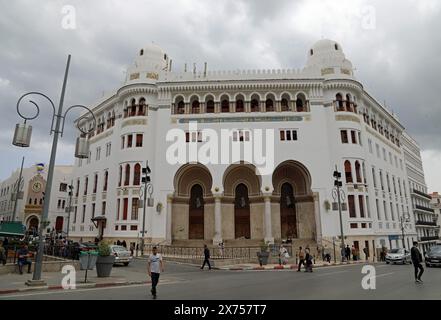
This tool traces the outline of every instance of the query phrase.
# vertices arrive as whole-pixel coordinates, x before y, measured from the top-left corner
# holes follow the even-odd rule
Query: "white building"
[[[354,76],[351,62],[347,60],[340,45],[332,40],[320,40],[308,50],[306,66],[300,70],[172,71],[168,55],[156,45],[149,45],[139,51],[134,64],[128,69],[125,83],[113,93],[92,107],[98,119],[98,128],[89,137],[91,158],[76,162],[73,177],[76,194],[71,235],[78,238],[93,239],[98,233],[90,218],[99,215],[105,215],[104,237],[114,241],[118,239],[133,243],[138,240],[142,226],[142,209],[138,208],[139,200],[140,171],[147,160],[151,171],[155,207],[147,208],[146,241],[182,245],[224,241],[226,245],[250,245],[265,241],[277,241],[292,238],[295,245],[304,244],[332,247],[332,239],[340,234],[339,214],[331,208],[334,181],[332,175],[336,165],[343,174],[343,187],[348,210],[343,212],[343,225],[347,244],[362,248],[368,247],[372,255],[373,247],[401,247],[400,216],[409,211],[411,204],[401,139],[404,128],[396,117],[369,94]],[[175,143],[165,140],[171,129],[183,130],[183,145],[192,155],[206,144],[206,129],[212,129],[211,134],[221,137],[221,129],[234,130],[230,137],[217,138],[218,145],[226,142],[244,149],[258,139],[257,129],[272,130],[274,137],[265,131],[267,165],[274,156],[273,166],[266,174],[256,160],[246,162],[244,157],[220,164],[207,163],[195,157],[172,165],[166,151]],[[407,248],[416,237],[413,216],[405,240]],[[197,130],[188,124],[197,120]],[[226,155],[220,150],[217,159]]]
[[[47,173],[43,166],[41,169],[37,166],[33,166],[28,168],[23,168],[22,179],[23,182],[21,188],[23,195],[18,201],[17,206],[17,214],[15,220],[20,221],[30,230],[37,228],[41,220],[46,183]],[[55,229],[59,232],[67,232],[67,225],[68,213],[65,212],[68,205],[68,185],[71,183],[70,179],[72,172],[72,166],[55,166],[51,196],[51,202],[49,208],[49,219],[50,223],[48,227],[49,230]],[[13,215],[15,195],[19,176],[19,169],[11,174],[8,178],[0,182],[0,220],[5,221],[12,221]]]
[[[432,197],[428,194],[419,146],[417,142],[408,135],[405,132],[402,137],[403,147],[404,152],[406,169],[409,183],[409,192],[411,193],[412,209],[420,248],[423,252],[427,252],[430,247],[434,245],[439,237],[439,229],[437,228],[436,215],[430,204]]]
[[[440,236],[441,220],[441,194],[438,192],[434,192],[430,195],[432,199],[430,205],[433,210],[434,210],[435,216],[434,220],[436,224],[437,231],[438,237]],[[438,244],[441,244],[441,239],[440,237],[437,241]]]

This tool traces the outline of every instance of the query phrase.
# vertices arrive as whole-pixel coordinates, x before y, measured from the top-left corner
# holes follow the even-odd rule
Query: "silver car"
[[[124,266],[128,266],[132,259],[131,252],[126,249],[125,247],[117,245],[111,245],[110,248],[112,253],[115,257],[115,261],[114,264],[123,264]]]
[[[412,263],[411,258],[410,252],[406,249],[391,249],[387,254],[385,258],[387,264],[391,264],[390,263],[394,264],[398,263],[405,264],[409,263],[410,264]]]

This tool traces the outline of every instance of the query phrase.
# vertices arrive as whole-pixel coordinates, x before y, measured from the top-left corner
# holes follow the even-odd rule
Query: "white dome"
[[[306,67],[307,70],[315,71],[316,73],[320,72],[323,76],[325,73],[330,76],[337,74],[343,74],[346,76],[352,76],[353,67],[351,62],[347,60],[340,44],[335,41],[327,39],[322,39],[315,43],[308,52],[308,57]],[[333,72],[329,71],[333,68]]]
[[[160,73],[166,69],[168,64],[168,57],[162,48],[155,44],[152,43],[145,46],[139,50],[132,66],[128,68],[126,81],[130,82],[137,81],[145,82],[146,81],[151,82],[158,78]]]

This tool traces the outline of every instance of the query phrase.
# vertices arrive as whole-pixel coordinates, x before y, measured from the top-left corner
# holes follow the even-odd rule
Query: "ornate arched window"
[[[135,116],[136,114],[136,101],[134,98],[131,100],[130,115],[131,116]]]
[[[265,108],[266,112],[273,112],[274,110],[274,103],[273,99],[270,98],[266,100],[265,104]]]
[[[176,113],[179,114],[184,114],[185,112],[185,104],[183,100],[180,100],[177,104],[177,108]]]
[[[261,111],[259,109],[259,100],[257,99],[252,99],[251,102],[251,112],[257,112]]]
[[[359,161],[356,161],[355,163],[356,179],[357,183],[362,183],[361,171],[361,167]]]
[[[192,103],[192,106],[191,113],[196,114],[200,113],[200,104],[198,100],[194,100]]]
[[[213,100],[211,99],[206,102],[206,113],[214,113],[215,111],[215,105]]]
[[[227,99],[225,99],[221,101],[221,111],[222,113],[226,113],[230,112],[229,107],[229,100]]]
[[[242,98],[238,98],[236,101],[236,112],[243,112],[245,111],[244,106],[244,102]]]
[[[120,165],[119,169],[119,173],[118,186],[121,186],[122,182],[122,165]]]
[[[146,113],[146,111],[145,98],[141,98],[139,101],[138,112],[138,116],[144,116]]]
[[[350,94],[347,94],[346,97],[346,111],[352,112],[353,111],[352,108],[352,103]]]
[[[297,112],[302,112],[306,111],[306,99],[304,95],[303,94],[299,94],[297,97],[296,104],[296,108]]]
[[[344,164],[345,172],[346,183],[353,183],[352,173],[352,169],[350,161],[346,160]]]
[[[125,169],[125,175],[124,184],[125,186],[129,185],[130,181],[130,165],[128,164],[126,164]]]
[[[282,98],[281,103],[281,110],[282,112],[287,111],[289,111],[289,103],[288,99],[284,98]]]
[[[341,94],[339,92],[336,96],[336,100],[337,110],[340,111],[344,111],[343,99]]]
[[[141,169],[141,168],[140,164],[136,164],[134,167],[134,174],[133,185],[137,186],[140,185]]]

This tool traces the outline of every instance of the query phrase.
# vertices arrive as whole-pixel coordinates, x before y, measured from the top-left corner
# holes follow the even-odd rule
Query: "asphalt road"
[[[162,274],[158,288],[158,299],[185,300],[248,300],[263,300],[280,299],[284,300],[299,299],[307,300],[312,299],[335,299],[339,300],[364,299],[374,300],[395,299],[405,300],[422,299],[441,299],[441,268],[427,268],[423,278],[424,284],[416,284],[413,279],[413,267],[409,265],[392,265],[378,264],[374,265],[376,274],[375,280],[376,290],[365,290],[362,286],[362,278],[366,275],[361,273],[363,265],[353,265],[318,268],[312,273],[298,272],[290,270],[270,271],[239,271],[201,270],[197,267],[167,263],[166,272]],[[0,299],[42,299],[47,300],[80,299],[102,299],[107,300],[118,299],[141,300],[151,299],[148,286],[143,285],[71,290],[67,291],[50,291],[16,294],[0,297]],[[143,273],[145,269],[145,261],[138,261],[128,267]]]

